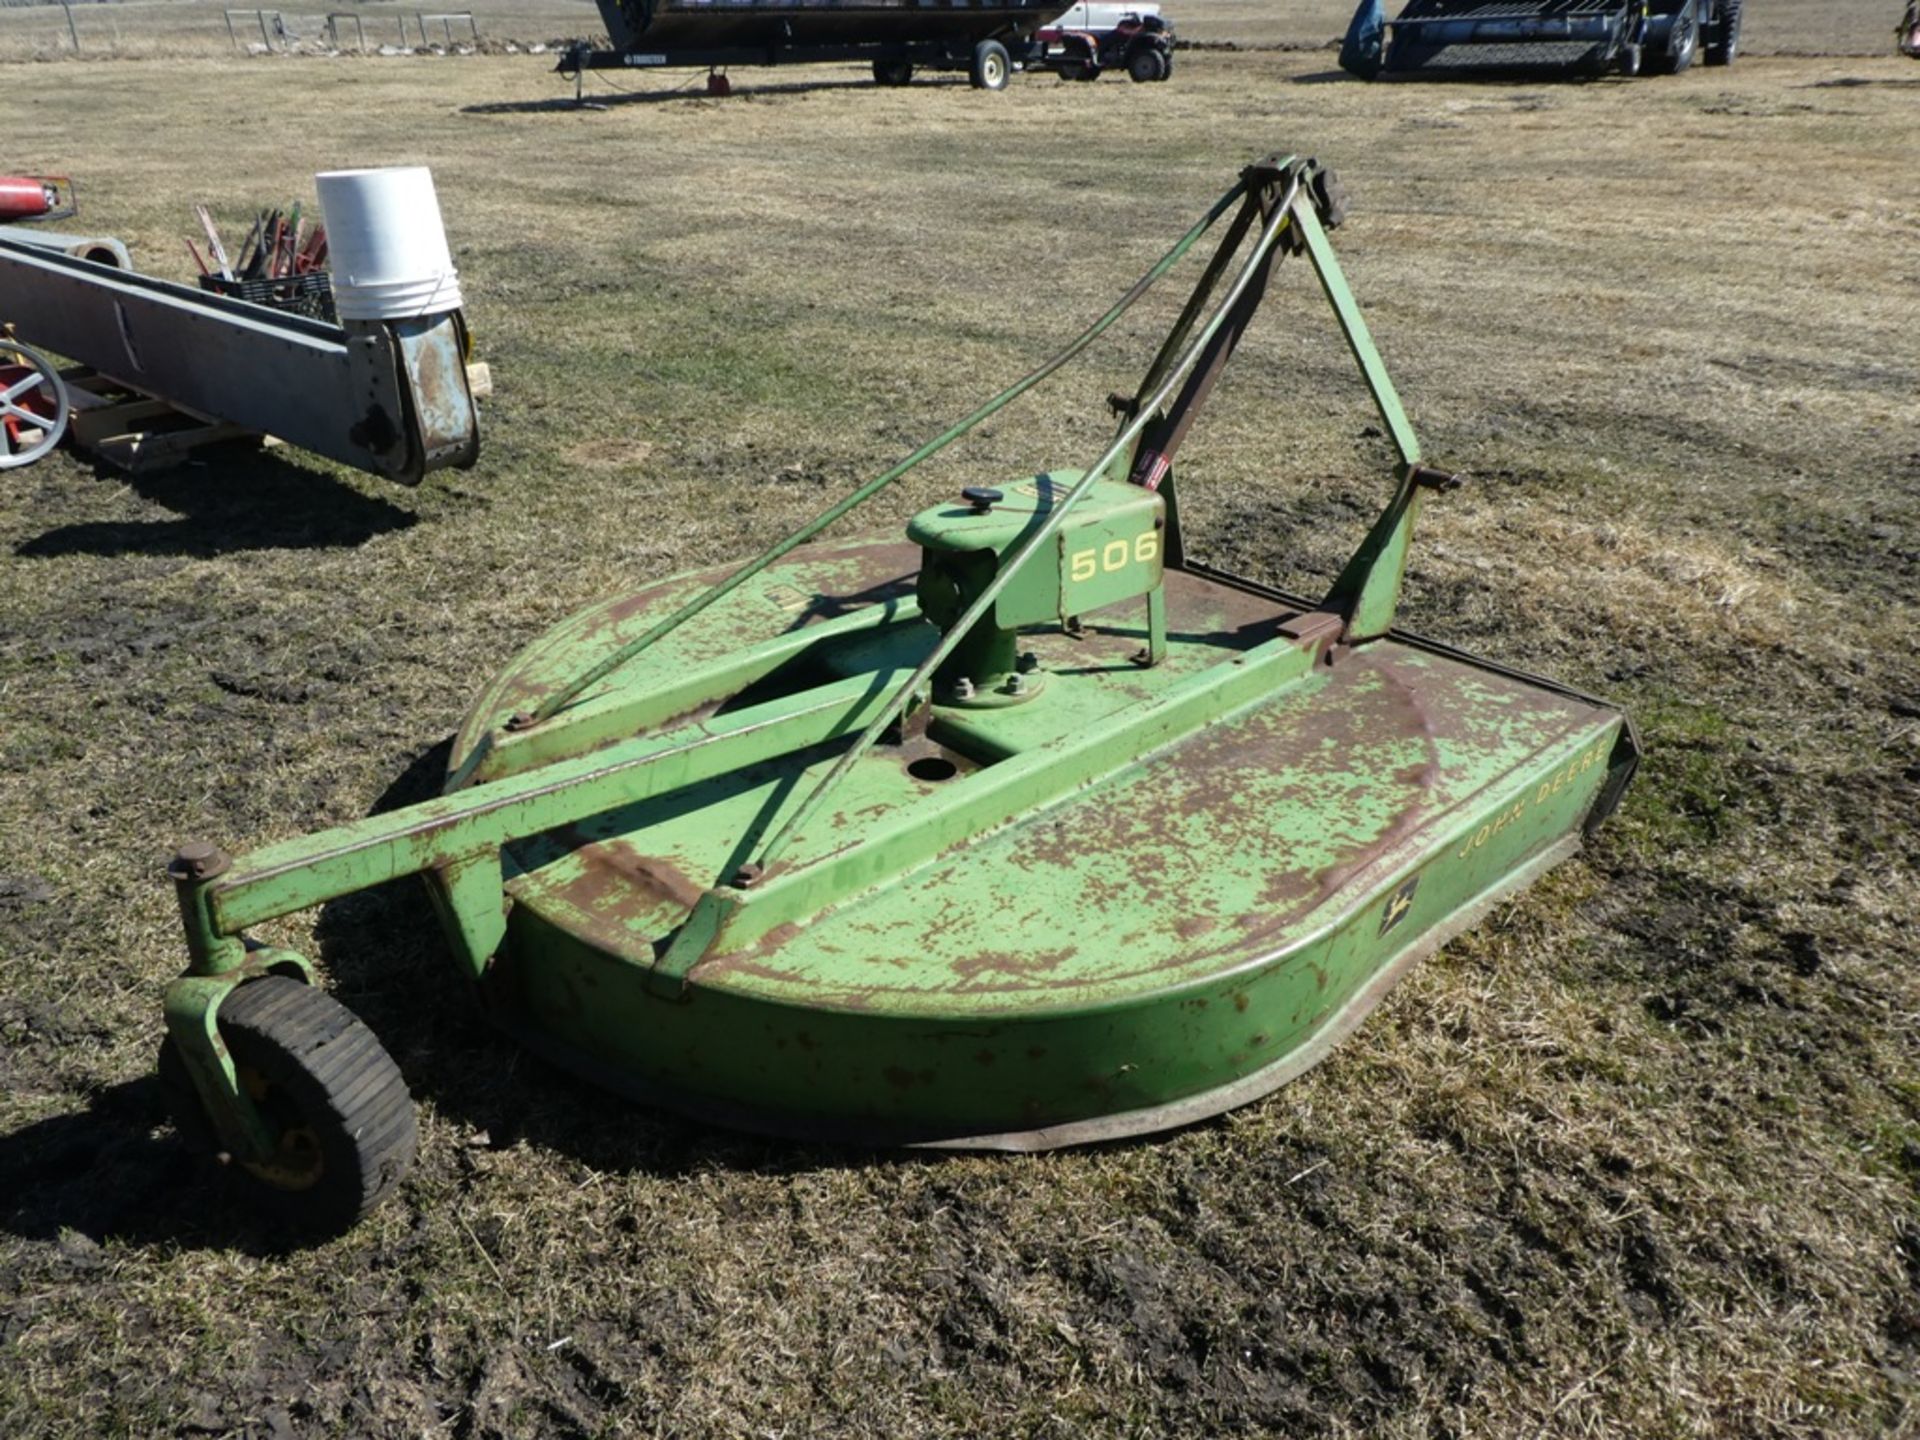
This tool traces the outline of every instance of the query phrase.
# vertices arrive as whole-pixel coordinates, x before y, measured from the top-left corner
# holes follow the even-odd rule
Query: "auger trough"
[[[1618,801],[1639,753],[1626,717],[1604,703],[1393,628],[1418,512],[1457,479],[1427,465],[1328,243],[1344,207],[1335,176],[1312,161],[1275,157],[1255,165],[1108,311],[1048,362],[746,565],[665,578],[582,611],[527,647],[481,694],[455,739],[442,797],[240,856],[189,844],[172,863],[192,964],[168,990],[162,1067],[182,1120],[299,1220],[344,1225],[394,1187],[413,1154],[414,1119],[404,1080],[372,1034],[320,990],[306,958],[246,941],[247,928],[410,873],[429,879],[459,972],[497,1023],[561,1065],[644,1101],[727,1127],[855,1143],[1031,1150],[1161,1131],[1255,1100],[1320,1060],[1412,964],[1569,854]],[[1285,256],[1304,256],[1318,276],[1398,455],[1380,513],[1325,596],[1300,599],[1187,559],[1174,463],[1191,424]],[[1078,355],[1223,219],[1224,233],[1137,392],[1114,400],[1117,433],[1086,468],[993,477],[917,514],[902,537],[820,542],[827,528]]]

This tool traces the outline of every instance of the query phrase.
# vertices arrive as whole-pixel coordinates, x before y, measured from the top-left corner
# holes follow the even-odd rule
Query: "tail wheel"
[[[904,60],[878,59],[873,62],[872,68],[875,81],[881,86],[896,87],[908,85],[914,69],[911,63]]]
[[[1742,0],[1721,0],[1718,19],[1713,35],[1705,49],[1705,63],[1710,66],[1724,66],[1732,64],[1738,52],[1741,35],[1743,12]]]
[[[979,43],[974,50],[970,76],[973,87],[993,91],[1002,91],[1008,86],[1011,70],[1010,56],[1004,45],[994,40],[986,40]]]
[[[285,977],[268,977],[239,986],[219,1007],[219,1027],[244,1090],[277,1134],[277,1149],[266,1159],[237,1163],[276,1209],[298,1227],[333,1232],[344,1230],[396,1189],[415,1157],[417,1134],[413,1105],[399,1070],[377,1039],[351,1012],[323,992]],[[162,1087],[184,1140],[205,1146],[214,1134],[181,1059],[168,1041],[160,1059]]]
[[[69,394],[54,365],[38,352],[16,342],[0,339],[0,469],[20,467],[39,459],[57,446],[67,426],[70,409]]]

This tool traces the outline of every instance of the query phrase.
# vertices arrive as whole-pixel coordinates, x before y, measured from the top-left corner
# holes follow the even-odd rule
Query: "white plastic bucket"
[[[342,320],[385,320],[413,318],[457,309],[462,303],[430,171],[423,166],[324,172],[314,177],[326,228],[336,312]]]

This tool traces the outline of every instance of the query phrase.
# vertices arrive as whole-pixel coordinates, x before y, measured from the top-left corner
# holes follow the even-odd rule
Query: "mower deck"
[[[1078,637],[1058,627],[1022,634],[1048,684],[1031,704],[978,708],[935,704],[923,737],[870,751],[793,845],[788,894],[744,892],[774,912],[674,974],[668,944],[707,886],[743,862],[742,837],[764,835],[845,746],[814,746],[506,847],[507,943],[482,983],[494,1015],[560,1062],[648,1101],[755,1130],[843,1139],[1029,1149],[1159,1129],[1239,1104],[1306,1068],[1369,1009],[1401,967],[1570,849],[1607,776],[1623,724],[1618,711],[1393,637],[1326,659],[1312,613],[1277,596],[1169,569],[1167,658],[1150,669],[1135,662],[1147,635],[1139,602],[1087,615]],[[783,611],[822,638],[728,709],[742,720],[807,696],[839,695],[847,707],[919,662],[938,635],[913,609],[914,546],[871,542],[797,555],[736,595],[680,653],[661,654],[594,705],[631,706],[664,676],[701,687],[700,667],[737,663],[712,636],[764,633]],[[543,678],[577,674],[724,571],[653,586],[566,623],[521,654],[467,719],[451,763],[463,771],[479,743],[543,697]],[[1142,754],[1110,737],[1196,703],[1202,694],[1219,718]],[[902,840],[958,823],[981,833],[916,865]],[[1293,667],[1296,679],[1241,702],[1242,676]],[[698,710],[668,719],[669,731],[710,718]],[[1074,781],[1064,794],[1048,778],[1064,766]]]

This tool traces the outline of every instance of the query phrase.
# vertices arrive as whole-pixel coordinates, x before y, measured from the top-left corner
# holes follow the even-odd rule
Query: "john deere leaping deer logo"
[[[1389,898],[1384,908],[1379,933],[1382,937],[1393,929],[1409,913],[1419,882],[1419,875],[1411,876],[1397,888]]]

